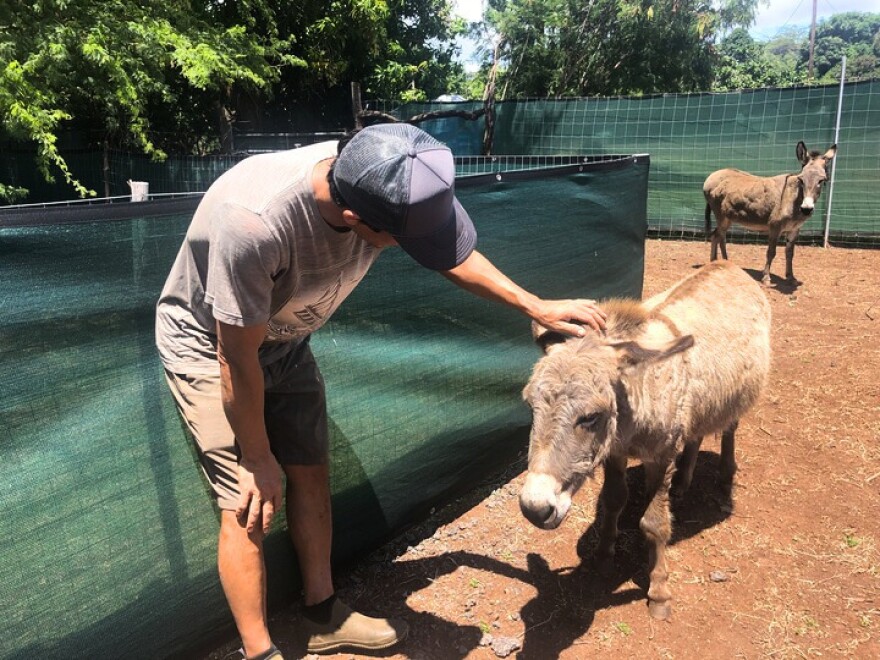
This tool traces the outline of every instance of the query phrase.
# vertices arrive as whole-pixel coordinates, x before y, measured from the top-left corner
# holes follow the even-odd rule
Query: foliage
[[[456,48],[452,40],[466,29],[463,22],[452,17],[450,0],[304,0],[294,3],[284,0],[265,0],[267,13],[272,16],[287,52],[301,62],[303,66],[281,70],[278,83],[273,87],[272,108],[261,107],[268,98],[251,99],[258,107],[250,111],[240,102],[237,108],[241,118],[259,123],[267,111],[279,122],[288,122],[299,107],[321,105],[331,91],[344,86],[346,94],[351,81],[361,82],[365,97],[422,100],[447,92],[451,83],[457,84],[463,77],[462,66],[455,60]],[[222,3],[225,8],[224,20],[229,24],[238,20],[235,3]]]
[[[491,79],[499,97],[636,94],[748,88],[807,82],[809,47],[804,29],[790,29],[761,44],[744,30],[753,22],[758,0],[487,0],[484,21],[468,26],[452,16],[450,0],[179,0],[163,3],[138,3],[131,0],[0,0],[0,135],[34,145],[38,167],[47,179],[60,175],[81,197],[93,193],[80,184],[60,153],[59,138],[69,126],[107,146],[126,146],[162,159],[166,151],[205,153],[217,148],[224,132],[236,121],[258,128],[265,121],[296,130],[293,116],[327,111],[329,98],[347,99],[349,81],[361,81],[365,97],[422,101],[450,91],[479,100]],[[818,25],[814,55],[815,81],[836,81],[845,55],[849,76],[880,76],[880,14],[850,13],[834,15]],[[483,42],[481,69],[467,77],[457,59],[456,39],[468,31]],[[13,200],[27,192],[16,185],[0,183],[0,199]]]
[[[843,56],[847,57],[847,77],[880,77],[880,14],[850,12],[831,16],[817,25],[814,49],[814,70],[812,80],[809,75],[809,30],[802,28],[790,28],[780,32],[765,43],[757,43],[742,31],[734,31],[723,40],[718,48],[719,58],[713,88],[720,90],[800,83],[831,83],[839,81]]]
[[[814,58],[814,76],[820,82],[832,82],[839,79],[843,55],[847,57],[847,77],[880,77],[880,14],[870,13],[848,12],[834,15],[818,24],[816,31]],[[809,54],[809,45],[807,41],[802,45],[799,69],[803,76],[807,77]]]
[[[235,120],[259,121],[270,102],[281,117],[305,101],[318,106],[332,88],[362,80],[366,94],[421,99],[445,92],[450,83],[463,84],[463,74],[452,39],[464,31],[464,23],[452,19],[449,0],[305,0],[293,4],[285,0],[179,0],[163,3],[141,3],[127,0],[0,0],[0,134],[36,145],[38,167],[48,180],[59,173],[82,196],[91,194],[68,169],[57,144],[62,129],[71,125],[106,145],[125,145],[162,159],[166,150],[203,152],[216,147],[219,134]],[[0,197],[9,200],[23,191],[0,183]]]
[[[757,0],[728,0],[715,9],[707,0],[592,0],[586,3],[575,0],[489,0],[486,21],[499,40],[500,59],[504,68],[499,86],[510,96],[548,96],[602,94],[631,94],[698,90],[707,88],[711,82],[713,62],[712,42],[717,29],[752,22]]]
[[[756,42],[744,28],[737,28],[724,38],[718,49],[719,58],[715,71],[714,89],[721,91],[785,85],[796,81],[794,64],[774,55],[767,45]]]
[[[277,75],[268,60],[268,51],[242,26],[221,27],[211,20],[210,7],[184,1],[169,3],[139,3],[128,0],[33,0],[28,4],[7,0],[0,0],[0,126],[9,136],[37,144],[37,164],[48,180],[57,171],[82,196],[95,193],[84,188],[69,170],[56,145],[61,124],[76,117],[79,126],[102,131],[104,135],[130,141],[146,153],[162,158],[163,154],[150,137],[150,106],[173,106],[183,99],[182,89],[215,93],[236,82],[256,89],[267,88]]]

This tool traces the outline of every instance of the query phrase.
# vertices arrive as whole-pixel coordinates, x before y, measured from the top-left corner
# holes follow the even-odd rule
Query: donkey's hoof
[[[655,601],[649,600],[648,607],[651,617],[657,620],[667,620],[671,615],[671,606],[669,601]]]
[[[718,485],[722,495],[726,498],[731,499],[733,494],[734,486],[734,482],[733,477],[727,478],[722,476],[719,480]]]
[[[616,569],[614,560],[615,554],[613,548],[610,552],[606,551],[602,552],[598,551],[594,554],[594,563],[597,573],[603,576],[613,575]]]
[[[691,479],[684,476],[679,476],[683,474],[677,471],[671,483],[670,492],[673,498],[679,498],[685,495],[691,486]]]

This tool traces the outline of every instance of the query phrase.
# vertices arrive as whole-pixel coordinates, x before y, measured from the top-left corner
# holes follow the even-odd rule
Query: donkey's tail
[[[705,229],[706,241],[710,240],[713,232],[711,225],[711,207],[707,202],[705,210]]]

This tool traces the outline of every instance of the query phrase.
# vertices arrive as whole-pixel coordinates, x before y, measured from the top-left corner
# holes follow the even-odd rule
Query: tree
[[[839,79],[843,55],[847,57],[847,76],[852,77],[880,77],[880,14],[872,13],[847,12],[834,15],[820,22],[816,30],[814,57],[815,75],[818,82],[832,82]],[[800,70],[805,73],[809,55],[808,44],[802,46]]]
[[[57,172],[82,196],[95,195],[79,183],[57,148],[57,134],[63,123],[75,118],[80,128],[101,130],[105,139],[133,143],[146,153],[161,158],[164,154],[151,137],[151,107],[170,108],[166,113],[184,126],[215,98],[234,84],[265,90],[278,75],[269,60],[278,65],[297,64],[296,60],[268,48],[240,25],[221,27],[211,17],[215,6],[182,0],[172,3],[140,3],[129,0],[34,0],[28,3],[0,0],[0,127],[10,137],[35,143],[38,167],[50,181]],[[0,195],[8,199],[22,191],[0,184]]]
[[[715,68],[715,78],[712,89],[722,91],[784,85],[796,81],[793,62],[788,64],[780,57],[773,55],[766,45],[756,42],[744,28],[737,28],[724,38],[718,49],[718,62]]]
[[[286,51],[303,63],[301,67],[288,67],[279,72],[279,81],[272,88],[271,106],[267,95],[252,100],[256,106],[249,111],[240,102],[234,110],[254,122],[266,120],[277,125],[288,121],[296,108],[321,106],[330,95],[338,91],[348,94],[348,82],[355,81],[362,83],[364,93],[376,98],[424,100],[448,91],[450,85],[458,85],[463,79],[463,68],[455,59],[454,38],[465,31],[464,22],[452,17],[450,0],[305,0],[292,3],[287,0],[264,0],[277,26],[279,38],[285,43]],[[225,23],[230,24],[240,21],[235,3],[223,3]]]
[[[489,0],[485,21],[499,42],[500,59],[503,65],[499,88],[514,96],[547,96],[601,94],[631,94],[698,90],[708,88],[712,78],[714,35],[721,28],[752,22],[757,0],[726,0],[716,8],[704,0]]]
[[[451,20],[450,0],[304,0],[292,3],[287,0],[181,0],[159,3],[139,3],[132,0],[28,0],[0,0],[0,133],[35,144],[39,168],[48,179],[60,173],[81,197],[92,193],[78,182],[59,151],[57,138],[63,127],[74,126],[81,132],[97,132],[104,146],[128,146],[161,159],[166,151],[203,153],[216,148],[221,137],[241,118],[257,121],[269,114],[289,120],[291,108],[304,102],[320,109],[327,95],[354,80],[364,82],[367,94],[422,99],[447,91],[450,84],[463,84],[463,68],[454,60],[455,48],[450,39],[464,30],[463,22]],[[9,200],[24,191],[0,183],[0,197]]]

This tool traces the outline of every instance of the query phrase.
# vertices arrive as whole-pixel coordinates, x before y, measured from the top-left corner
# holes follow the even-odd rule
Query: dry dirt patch
[[[670,622],[651,621],[646,609],[646,550],[637,522],[646,503],[641,495],[643,471],[631,462],[628,473],[631,496],[622,518],[615,574],[600,576],[590,562],[599,481],[588,483],[577,496],[572,512],[560,528],[549,533],[532,527],[519,513],[517,498],[523,479],[524,460],[353,567],[336,573],[340,596],[367,613],[403,617],[412,626],[408,640],[382,657],[428,659],[518,657],[530,659],[608,657],[667,658],[798,658],[825,656],[880,657],[880,555],[877,519],[880,501],[880,251],[798,247],[794,271],[805,282],[795,289],[775,275],[768,293],[773,308],[773,366],[770,383],[760,403],[742,420],[737,439],[738,474],[731,507],[714,485],[720,438],[705,441],[690,492],[674,504],[675,530],[669,556],[674,602]],[[647,244],[645,295],[656,293],[707,261],[709,248],[706,243],[650,240]],[[300,657],[304,650],[296,637],[296,606],[272,617],[272,634],[287,657]],[[765,248],[759,245],[730,245],[729,256],[759,280]],[[227,656],[233,643],[210,654],[213,659]],[[785,272],[781,252],[773,271]],[[343,652],[334,658],[363,657]]]

